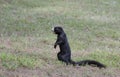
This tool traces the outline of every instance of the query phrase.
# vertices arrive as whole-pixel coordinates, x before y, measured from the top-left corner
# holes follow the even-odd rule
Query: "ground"
[[[0,77],[120,77],[120,36],[120,8],[120,1],[118,0],[0,0]],[[59,48],[55,49],[54,48],[53,46],[57,36],[52,33],[51,28],[57,25],[62,26],[67,34],[70,45],[72,52],[72,59],[75,61],[79,61],[83,60],[88,59],[96,60],[106,65],[108,67],[105,69],[99,69],[95,67],[87,66],[75,66],[69,65],[67,66],[63,63],[58,61],[56,56],[59,51]]]

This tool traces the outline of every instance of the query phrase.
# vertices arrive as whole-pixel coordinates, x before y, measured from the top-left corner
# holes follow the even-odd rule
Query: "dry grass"
[[[62,0],[27,0],[0,0],[0,56],[0,77],[120,77],[120,65],[119,67],[120,62],[119,57],[120,59],[120,21],[120,8],[119,10],[120,5],[120,1],[118,0]],[[56,37],[51,31],[52,26],[53,26],[57,25],[62,25],[64,28],[66,33],[67,33],[71,48],[72,52],[72,57],[75,61],[79,61],[85,59],[93,59],[101,62],[108,66],[107,67],[106,69],[102,69],[94,68],[87,66],[83,67],[75,66],[77,67],[71,66],[72,65],[67,66],[63,63],[59,62],[56,57],[56,55],[59,50],[59,48],[55,49],[54,51],[53,45],[56,39]]]

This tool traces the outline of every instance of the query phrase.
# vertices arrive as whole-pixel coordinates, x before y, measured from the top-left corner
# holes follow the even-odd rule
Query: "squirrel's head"
[[[58,26],[54,27],[53,26],[52,31],[56,34],[60,34],[64,32],[63,28]]]

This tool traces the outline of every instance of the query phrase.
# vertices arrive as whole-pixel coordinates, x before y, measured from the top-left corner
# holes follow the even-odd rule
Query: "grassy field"
[[[0,77],[120,77],[120,36],[120,0],[0,0]],[[108,67],[105,69],[101,69],[95,68],[88,66],[83,67],[75,66],[76,67],[72,66],[71,65],[67,66],[63,63],[58,61],[56,56],[58,51],[59,51],[59,47],[55,50],[53,47],[56,37],[51,31],[51,28],[57,25],[62,26],[64,29],[68,37],[70,44],[72,52],[72,59],[76,61],[87,59],[97,60],[98,61],[105,64]]]

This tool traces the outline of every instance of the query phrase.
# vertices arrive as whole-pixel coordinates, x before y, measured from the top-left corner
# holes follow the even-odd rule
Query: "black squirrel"
[[[94,65],[99,68],[105,68],[107,67],[103,64],[99,62],[92,60],[85,60],[78,62],[73,61],[71,58],[71,51],[68,40],[67,41],[67,37],[62,27],[58,26],[57,26],[53,28],[52,27],[52,31],[57,35],[57,39],[54,45],[54,48],[58,47],[56,46],[58,45],[60,49],[60,53],[59,51],[57,55],[59,61],[65,62],[67,66],[69,64],[70,64],[82,66],[89,65]]]

